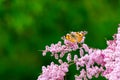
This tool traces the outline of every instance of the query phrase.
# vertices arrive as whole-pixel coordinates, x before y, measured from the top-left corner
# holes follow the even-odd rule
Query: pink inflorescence
[[[47,52],[51,52],[51,56],[54,56],[56,60],[57,59],[60,57],[61,59],[65,54],[66,53],[68,52],[77,50],[79,47],[77,43],[73,43],[69,41],[65,40],[64,41],[65,44],[63,46],[60,41],[56,44],[51,44],[50,48],[49,45],[48,47],[47,45],[45,50],[43,50],[43,56],[45,56]],[[60,53],[60,54],[59,55],[59,53]]]
[[[76,65],[76,70],[80,70],[80,74],[79,75],[75,75],[75,80],[85,80],[92,79],[93,75],[94,77],[98,77],[100,75],[104,77],[109,80],[120,80],[120,27],[119,25],[118,32],[118,33],[113,36],[114,40],[111,40],[107,41],[107,45],[108,45],[105,49],[101,50],[102,49],[95,49],[88,47],[88,45],[84,43],[84,39],[83,38],[83,43],[79,43],[75,42],[75,43],[69,41],[65,39],[64,40],[64,46],[60,41],[56,44],[51,44],[51,46],[46,46],[46,48],[43,52],[43,56],[45,56],[47,52],[51,52],[51,55],[55,57],[55,59],[58,59],[58,61],[60,64],[60,66],[57,65],[52,62],[50,66],[44,67],[43,66],[42,73],[38,78],[38,80],[64,80],[64,78],[66,74],[68,71],[69,66],[72,64]],[[63,62],[62,60],[62,56],[63,58],[65,54],[67,54],[66,61]],[[77,51],[75,50],[79,50],[79,55],[75,53],[73,54],[70,53],[73,51]]]
[[[75,59],[75,63],[78,71],[81,67],[84,67],[86,69],[82,69],[80,72],[80,75],[75,75],[75,79],[77,80],[81,80],[84,79],[85,80],[92,79],[93,76],[97,77],[105,70],[103,69],[105,64],[104,59],[104,53],[103,55],[102,50],[89,48],[88,47],[85,43],[84,45],[86,46],[82,48],[86,50],[85,51],[89,54],[86,54],[80,58],[79,57],[76,61]],[[97,65],[95,65],[96,62]],[[98,64],[99,66],[100,67],[97,66]]]
[[[114,38],[114,40],[107,41],[108,47],[104,50],[103,51],[103,52],[105,56],[104,60],[106,64],[105,63],[105,68],[106,68],[103,74],[103,77],[104,75],[107,79],[112,80],[120,80],[120,26],[118,29],[118,33],[113,36]]]
[[[55,65],[52,61],[51,65],[47,66],[48,67],[43,66],[42,69],[42,73],[38,78],[37,80],[64,80],[64,76],[66,75],[66,72],[68,72],[68,66],[70,66],[66,63],[65,62],[60,65],[60,66],[56,64]]]

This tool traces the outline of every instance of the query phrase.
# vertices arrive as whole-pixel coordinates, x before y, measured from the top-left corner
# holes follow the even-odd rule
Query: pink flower
[[[104,60],[104,56],[101,50],[97,49],[92,51],[92,52],[88,50],[92,50],[90,49],[87,50],[89,54],[86,54],[80,58],[77,59],[79,60],[75,60],[76,62],[75,61],[76,65],[78,71],[80,68],[81,67],[85,67],[86,70],[84,70],[84,75],[83,72],[82,74],[80,70],[80,75],[74,78],[77,80],[82,80],[83,78],[86,79],[90,79],[94,76],[98,77],[100,74],[101,73],[105,70],[103,68],[105,64],[106,63],[102,60]],[[100,65],[100,67],[94,66],[95,62],[96,63],[99,65]],[[92,53],[89,53],[90,52]]]
[[[60,66],[56,64],[55,64],[52,62],[50,66],[44,67],[43,65],[42,69],[42,73],[38,78],[37,80],[64,80],[64,76],[66,75],[66,72],[68,72],[68,67],[70,66],[66,63],[65,62],[60,65]]]
[[[67,56],[67,59],[68,63],[71,62],[71,56],[70,52]]]
[[[47,52],[51,52],[51,56],[54,56],[56,60],[57,59],[60,57],[61,58],[66,54],[64,53],[68,53],[68,52],[77,50],[79,47],[77,43],[73,43],[69,41],[65,40],[64,41],[65,45],[62,45],[60,41],[56,44],[51,44],[50,48],[49,45],[48,47],[47,45],[45,50],[43,50],[43,56],[45,56]],[[60,53],[60,54],[59,55],[59,53]]]
[[[106,70],[103,72],[103,77],[104,75],[107,79],[112,80],[120,80],[120,27],[118,28],[118,32],[119,33],[115,34],[114,38],[115,39],[107,42],[108,46],[104,51],[103,49],[103,52],[105,56],[104,60],[106,64],[105,65]]]

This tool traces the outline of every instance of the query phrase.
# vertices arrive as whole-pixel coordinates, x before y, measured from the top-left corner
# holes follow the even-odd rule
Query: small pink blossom
[[[84,53],[83,49],[81,48],[80,47],[79,54],[80,52],[80,57],[83,57]]]
[[[67,59],[68,63],[71,62],[72,58],[71,60],[71,56],[70,52],[67,56]]]
[[[89,46],[88,48],[87,44],[83,44],[82,46],[87,53],[89,50]]]

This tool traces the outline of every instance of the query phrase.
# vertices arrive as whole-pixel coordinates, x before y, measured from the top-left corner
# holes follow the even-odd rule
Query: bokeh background
[[[112,39],[112,35],[117,32],[117,28],[119,23],[120,23],[120,0],[0,0],[0,80],[36,80],[38,76],[41,72],[41,67],[44,65],[49,65],[51,61],[55,61],[54,60],[52,56],[51,58],[49,54],[43,58],[42,53],[42,52],[38,50],[44,50],[46,45],[50,45],[52,43],[56,43],[59,41],[61,41],[61,37],[67,33],[71,32],[72,31],[78,31],[85,30],[89,32],[86,36],[85,44],[86,42],[90,47],[104,49],[106,46],[106,40]],[[72,69],[67,76],[69,80],[74,80],[73,76],[74,70]],[[100,77],[96,80],[107,80],[101,77]]]

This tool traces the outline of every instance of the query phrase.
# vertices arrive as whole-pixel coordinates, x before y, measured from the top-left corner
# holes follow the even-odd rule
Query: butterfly
[[[80,32],[73,32],[66,34],[67,35],[62,38],[66,40],[67,40],[73,43],[82,43],[84,39],[86,34],[87,34],[87,31],[82,31]]]

